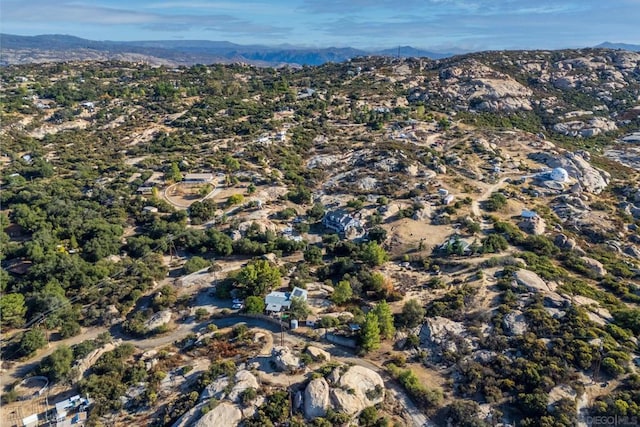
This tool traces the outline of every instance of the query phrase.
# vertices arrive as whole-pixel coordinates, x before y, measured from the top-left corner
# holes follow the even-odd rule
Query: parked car
[[[244,304],[240,303],[234,303],[232,306],[233,309],[239,309],[237,310],[244,308]]]
[[[235,304],[242,304],[245,302],[241,299],[236,299],[238,298],[234,299],[233,299],[232,303]]]

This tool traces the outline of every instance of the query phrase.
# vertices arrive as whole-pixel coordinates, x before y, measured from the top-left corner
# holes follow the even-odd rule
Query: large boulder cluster
[[[384,398],[384,382],[378,373],[366,367],[354,365],[344,371],[344,367],[336,367],[325,379],[324,377],[313,379],[307,386],[304,393],[304,415],[309,419],[325,416],[329,407],[338,412],[356,416],[364,409],[382,402]]]

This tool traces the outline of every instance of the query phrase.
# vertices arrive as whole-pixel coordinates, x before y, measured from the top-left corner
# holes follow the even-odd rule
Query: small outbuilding
[[[214,175],[210,173],[189,173],[184,176],[183,183],[191,183],[195,184],[200,183],[211,183],[214,179]]]

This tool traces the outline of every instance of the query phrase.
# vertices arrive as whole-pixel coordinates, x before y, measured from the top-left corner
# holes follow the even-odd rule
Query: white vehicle
[[[242,304],[245,302],[241,299],[233,299],[232,303],[235,305],[238,304]]]
[[[239,309],[237,310],[244,308],[244,304],[240,303],[234,303],[232,307],[234,309]]]

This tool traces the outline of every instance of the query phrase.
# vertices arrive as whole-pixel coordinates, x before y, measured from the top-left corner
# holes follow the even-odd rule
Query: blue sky
[[[438,50],[457,48],[472,50],[501,49],[547,49],[592,46],[605,41],[640,44],[640,0],[311,0],[223,0],[219,1],[199,0],[1,0],[0,5],[0,32],[20,35],[67,34],[95,40],[146,40],[181,39],[226,40],[238,43],[289,44],[311,46],[350,46],[362,48],[392,47],[402,45]]]

